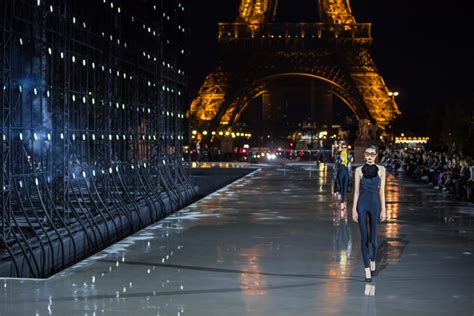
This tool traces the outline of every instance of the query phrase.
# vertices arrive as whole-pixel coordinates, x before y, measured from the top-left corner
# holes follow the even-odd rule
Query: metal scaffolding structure
[[[183,68],[185,27],[185,6],[178,0],[154,1],[98,0],[1,0],[0,5],[0,57],[2,120],[2,189],[0,227],[0,267],[8,267],[9,276],[46,277],[160,219],[189,202],[194,194],[194,189],[182,165],[183,125],[186,84]]]

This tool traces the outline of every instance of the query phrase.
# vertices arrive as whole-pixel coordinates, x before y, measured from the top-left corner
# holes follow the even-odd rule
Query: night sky
[[[473,81],[474,69],[474,46],[472,42],[474,38],[473,13],[468,7],[468,1],[455,0],[442,2],[443,6],[427,0],[402,0],[396,1],[352,0],[351,5],[357,22],[371,22],[373,33],[372,57],[390,90],[401,92],[397,102],[407,121],[414,122],[423,117],[424,113],[438,109],[448,103],[454,103],[469,99],[474,95]],[[191,32],[189,42],[191,53],[187,70],[190,77],[190,89],[191,95],[196,92],[205,75],[211,70],[216,56],[216,35],[218,22],[230,22],[235,19],[240,0],[212,0],[194,1],[188,0]],[[316,0],[280,0],[285,16],[294,21],[313,19],[309,12],[316,7]],[[295,7],[298,2],[305,6]]]

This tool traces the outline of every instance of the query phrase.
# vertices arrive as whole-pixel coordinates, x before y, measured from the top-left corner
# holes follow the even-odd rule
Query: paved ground
[[[205,198],[163,221],[140,232],[47,280],[0,280],[0,315],[206,315],[238,316],[243,315],[286,315],[474,315],[474,244],[473,205],[453,201],[430,188],[392,177],[388,177],[387,198],[388,223],[379,226],[378,274],[370,285],[364,282],[358,228],[350,219],[346,222],[346,214],[341,214],[331,196],[330,169],[322,165],[318,168],[307,166],[293,166],[264,168]]]

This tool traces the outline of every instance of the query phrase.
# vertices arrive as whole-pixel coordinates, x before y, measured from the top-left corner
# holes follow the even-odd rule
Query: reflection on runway
[[[361,305],[361,310],[360,315],[369,316],[376,316],[377,314],[375,294],[375,286],[372,282],[371,284],[366,284],[364,288],[364,294],[365,296]]]
[[[327,273],[331,278],[341,280],[351,275],[352,266],[350,265],[350,261],[352,249],[352,234],[348,220],[348,213],[347,209],[341,209],[341,205],[340,201],[331,202],[332,220],[332,251],[334,260],[336,264],[329,265],[329,270]],[[323,296],[322,300],[327,302],[328,308],[335,315],[342,313],[344,303],[349,286],[349,284],[345,282],[328,282],[324,284]]]
[[[240,272],[240,279],[241,287],[245,296],[258,296],[265,295],[267,291],[265,289],[267,286],[266,276],[261,273],[262,272],[260,268],[258,260],[260,255],[258,246],[252,246],[254,247],[245,250],[240,254],[245,257],[247,261],[245,265],[241,268],[247,272]]]
[[[400,188],[397,180],[394,175],[388,175],[387,179],[386,202],[387,219],[386,226],[387,227],[386,234],[386,238],[399,238],[399,232],[398,221],[399,211],[400,197],[399,192]]]
[[[338,200],[333,208],[333,219],[334,233],[333,244],[335,249],[336,257],[336,261],[339,265],[341,275],[345,275],[347,272],[348,261],[351,256],[352,246],[352,234],[350,228],[348,224],[348,212],[347,208],[341,209],[341,202]]]
[[[373,284],[366,284],[364,290],[364,295],[369,296],[375,296],[375,285]]]

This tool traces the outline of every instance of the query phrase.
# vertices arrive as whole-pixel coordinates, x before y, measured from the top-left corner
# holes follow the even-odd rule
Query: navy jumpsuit
[[[379,194],[379,189],[381,184],[381,180],[378,174],[378,167],[375,165],[369,165],[365,164],[362,168],[363,175],[360,182],[359,197],[357,203],[358,222],[361,235],[361,248],[364,265],[367,269],[369,266],[369,256],[371,261],[375,261],[376,257],[377,243],[377,233],[378,215],[380,207]],[[370,228],[370,232],[368,231],[367,218]],[[369,250],[369,239],[370,241],[370,253]]]

